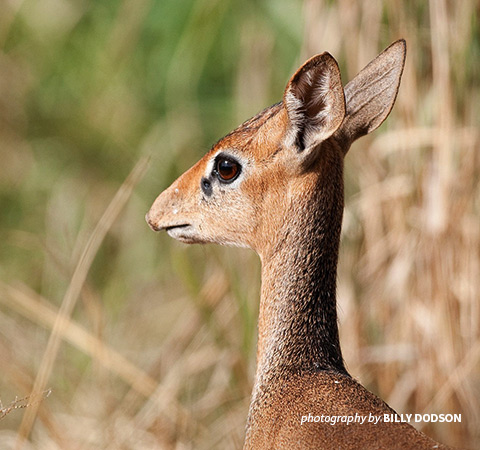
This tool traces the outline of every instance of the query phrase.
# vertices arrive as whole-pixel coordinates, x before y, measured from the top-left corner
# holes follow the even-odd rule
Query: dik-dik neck
[[[283,225],[269,254],[262,256],[262,283],[259,322],[259,337],[257,355],[257,386],[270,378],[295,373],[314,372],[320,370],[334,370],[345,372],[339,341],[336,306],[336,274],[343,207],[343,176],[342,157],[338,152],[325,155],[319,174],[310,173],[311,180],[308,191],[293,193],[291,202],[287,207]]]

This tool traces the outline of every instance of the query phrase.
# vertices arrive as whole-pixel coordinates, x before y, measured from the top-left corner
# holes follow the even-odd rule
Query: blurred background
[[[0,447],[13,449],[18,435],[28,438],[25,449],[241,449],[255,365],[256,326],[260,283],[259,262],[254,252],[210,246],[186,246],[148,229],[143,217],[156,196],[226,133],[263,108],[281,99],[287,79],[306,58],[328,50],[340,63],[344,84],[394,39],[406,38],[409,53],[394,113],[378,131],[354,144],[346,159],[346,204],[338,280],[339,318],[344,356],[350,373],[401,413],[463,414],[461,424],[415,424],[432,437],[450,445],[479,448],[480,435],[480,5],[477,0],[386,1],[188,0],[0,0],[0,401]]]

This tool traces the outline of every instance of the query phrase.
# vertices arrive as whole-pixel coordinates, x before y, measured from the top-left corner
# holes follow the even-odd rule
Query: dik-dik
[[[337,63],[330,54],[324,53],[313,57],[300,67],[287,84],[282,101],[266,109],[240,126],[222,139],[195,165],[158,196],[145,219],[154,231],[165,230],[172,237],[186,243],[214,243],[252,248],[261,257],[262,280],[258,327],[257,366],[246,430],[245,449],[284,449],[445,448],[406,423],[383,422],[384,414],[396,414],[386,403],[368,391],[349,375],[344,365],[338,335],[336,303],[336,272],[344,202],[343,183],[343,160],[353,141],[377,128],[391,112],[398,91],[406,54],[405,41],[399,40],[382,52],[343,88]],[[378,423],[302,423],[302,416],[373,416],[381,418]]]

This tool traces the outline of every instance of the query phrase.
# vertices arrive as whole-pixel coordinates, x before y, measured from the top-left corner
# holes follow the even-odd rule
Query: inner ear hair
[[[286,88],[284,96],[284,103],[289,119],[289,144],[295,146],[299,152],[313,148],[333,134],[341,124],[345,113],[345,103],[339,68],[334,58],[328,53],[314,56],[310,59],[293,75]]]

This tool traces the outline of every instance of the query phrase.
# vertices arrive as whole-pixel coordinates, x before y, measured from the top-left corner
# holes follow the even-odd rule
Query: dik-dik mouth
[[[169,236],[182,242],[187,243],[194,243],[199,241],[195,233],[195,228],[192,224],[186,223],[158,223],[158,221],[152,220],[148,212],[145,218],[149,226],[153,231],[158,232],[164,230],[168,233]]]
[[[164,230],[170,235],[172,235],[172,233],[176,233],[181,232],[186,229],[192,226],[189,224],[179,224],[177,225],[172,225],[163,227]]]
[[[195,232],[194,227],[190,224],[179,224],[177,225],[170,225],[163,228],[168,234],[171,237],[185,243],[194,243],[198,241],[195,238]]]
[[[164,230],[168,232],[170,235],[170,231],[174,232],[178,229],[182,229],[190,227],[190,224],[186,223],[172,224],[164,224],[160,223],[160,224],[156,221],[152,220],[150,216],[150,213],[146,213],[145,219],[147,223],[152,230],[156,232]]]
[[[171,229],[172,230],[179,228],[185,228],[191,226],[190,224],[178,224],[180,225],[176,225],[166,226],[162,228],[165,229],[168,233]]]

